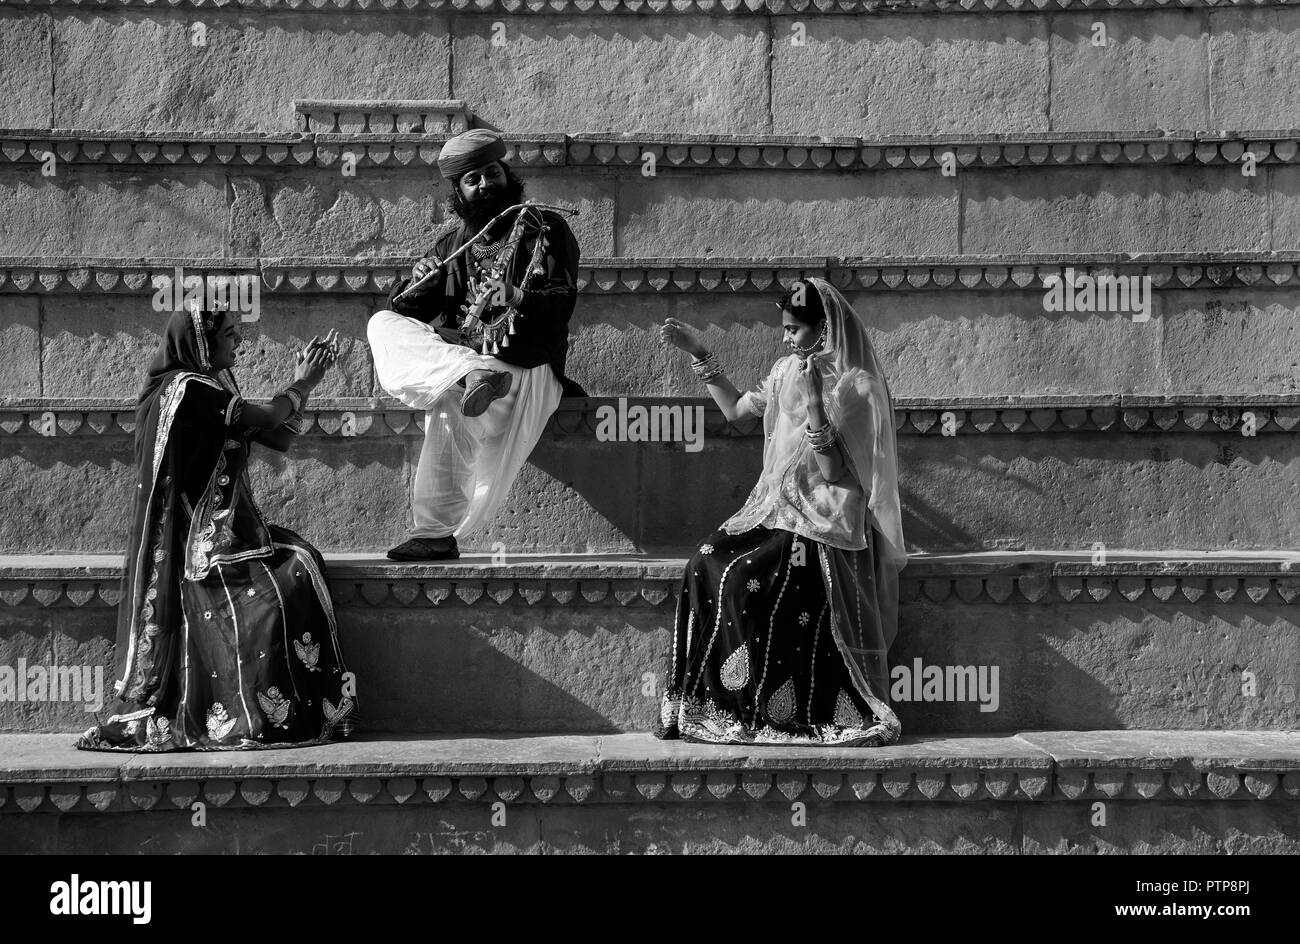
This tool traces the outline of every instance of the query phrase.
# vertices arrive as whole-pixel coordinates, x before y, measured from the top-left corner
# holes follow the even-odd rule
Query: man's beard
[[[472,234],[478,232],[501,212],[511,206],[522,202],[523,184],[518,181],[511,181],[503,185],[490,194],[488,198],[480,197],[469,201],[463,197],[458,197],[453,209],[466,223]]]

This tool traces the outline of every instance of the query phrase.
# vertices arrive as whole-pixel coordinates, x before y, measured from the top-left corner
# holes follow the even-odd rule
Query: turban
[[[445,179],[454,179],[472,170],[502,159],[507,155],[507,148],[500,136],[486,129],[473,129],[448,140],[444,145],[437,160],[438,168]]]

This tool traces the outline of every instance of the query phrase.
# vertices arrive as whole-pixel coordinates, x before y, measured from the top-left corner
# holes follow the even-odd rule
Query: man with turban
[[[414,523],[407,540],[387,553],[399,562],[458,558],[457,538],[487,523],[497,511],[563,395],[583,396],[583,390],[564,377],[569,321],[576,301],[579,246],[563,217],[539,208],[506,214],[454,261],[442,264],[505,209],[522,202],[523,186],[504,160],[508,149],[498,134],[478,128],[448,140],[438,159],[439,172],[451,183],[453,224],[390,295],[387,309],[372,315],[367,333],[381,387],[408,406],[426,412],[425,437],[411,498]]]

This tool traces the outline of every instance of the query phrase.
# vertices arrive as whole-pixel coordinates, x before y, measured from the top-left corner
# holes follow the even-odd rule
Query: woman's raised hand
[[[697,332],[673,318],[666,318],[660,329],[660,338],[662,343],[674,346],[698,358],[708,352],[700,341]]]
[[[332,344],[337,344],[337,333],[332,330],[325,340],[316,335],[298,355],[295,368],[295,382],[301,381],[314,388],[324,377],[330,365],[334,363],[335,357]]]
[[[822,377],[814,356],[809,356],[800,361],[797,372],[796,383],[808,402],[822,403],[823,386]]]

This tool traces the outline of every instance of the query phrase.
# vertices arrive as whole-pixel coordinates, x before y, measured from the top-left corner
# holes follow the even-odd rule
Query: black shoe
[[[459,558],[458,546],[454,535],[444,538],[412,538],[387,552],[387,557],[391,560],[402,562],[453,560]]]
[[[506,371],[488,371],[485,376],[472,386],[467,385],[467,390],[461,401],[461,413],[467,417],[477,417],[486,411],[493,401],[508,394],[513,384],[513,375]]]

